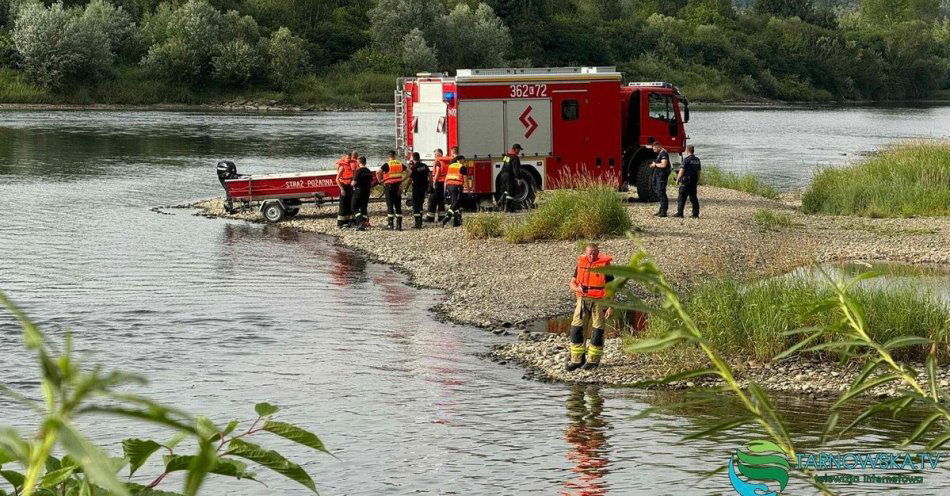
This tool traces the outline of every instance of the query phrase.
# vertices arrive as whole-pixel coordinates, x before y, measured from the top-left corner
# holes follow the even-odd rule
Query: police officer
[[[654,189],[656,190],[659,200],[659,209],[655,216],[663,217],[667,217],[669,204],[666,190],[670,173],[671,173],[669,156],[668,152],[664,149],[659,141],[655,141],[652,146],[653,150],[657,155],[656,159],[650,164],[650,168],[654,168]]]
[[[359,166],[353,176],[353,204],[352,211],[355,212],[354,224],[358,230],[365,230],[369,223],[368,214],[368,203],[372,189],[377,183],[376,176],[366,165],[366,157],[359,157],[358,162]]]
[[[449,165],[452,161],[452,159],[458,152],[458,147],[453,147],[452,152],[450,156],[444,156],[442,149],[436,149],[432,182],[432,188],[430,191],[426,221],[431,223],[436,221],[436,217],[441,222],[445,215],[445,176]]]
[[[442,220],[443,227],[452,219],[453,226],[457,227],[462,224],[461,202],[463,193],[464,176],[468,173],[467,168],[463,165],[465,158],[461,155],[456,155],[453,162],[448,166],[446,174],[446,195],[449,200],[449,206],[446,217]]]
[[[342,156],[337,162],[337,167],[336,182],[340,192],[337,221],[338,228],[344,228],[349,227],[352,221],[352,201],[353,188],[352,186],[353,172],[350,162],[352,154]]]
[[[600,253],[598,245],[589,242],[585,247],[585,253],[579,257],[570,286],[571,290],[576,294],[577,300],[570,328],[570,356],[565,368],[569,372],[582,367],[587,371],[599,366],[603,351],[606,319],[610,317],[612,310],[602,303],[606,300],[606,284],[613,280],[612,276],[596,272],[595,269],[608,266],[612,260],[611,256]],[[589,345],[585,347],[584,328],[589,321],[592,328]]]
[[[396,158],[396,151],[390,150],[388,156],[388,161],[380,167],[380,181],[384,184],[386,205],[387,205],[387,223],[389,229],[402,230],[402,221],[401,188],[404,177],[405,167],[401,161]]]
[[[681,218],[683,217],[686,199],[688,198],[692,206],[692,218],[698,218],[700,209],[697,192],[698,183],[701,170],[701,163],[699,158],[694,155],[694,145],[689,145],[685,148],[687,153],[679,170],[677,180],[679,184],[677,203],[677,213],[673,216]]]
[[[503,207],[507,213],[515,210],[515,203],[514,194],[516,193],[517,181],[517,175],[520,170],[521,165],[519,156],[522,150],[521,145],[516,143],[511,148],[505,155],[503,159],[503,164],[500,173],[504,190],[502,198]]]
[[[421,161],[419,152],[413,152],[409,170],[409,179],[411,183],[411,197],[414,220],[413,229],[423,228],[423,208],[426,195],[430,187],[431,175],[429,167]]]

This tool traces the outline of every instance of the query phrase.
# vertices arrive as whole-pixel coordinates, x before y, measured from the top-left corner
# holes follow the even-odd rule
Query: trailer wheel
[[[636,173],[636,188],[639,199],[644,202],[654,202],[658,201],[658,196],[654,186],[654,175],[655,169],[649,167],[649,164],[652,160],[648,158],[642,160],[639,164]]]
[[[262,209],[262,212],[265,218],[270,222],[278,222],[284,219],[286,213],[282,204],[278,201],[272,201],[265,204]]]

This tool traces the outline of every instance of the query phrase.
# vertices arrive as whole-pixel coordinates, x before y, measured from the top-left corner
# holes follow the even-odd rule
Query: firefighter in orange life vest
[[[608,266],[612,260],[611,256],[600,253],[597,244],[590,243],[586,245],[584,254],[579,257],[570,286],[571,290],[577,295],[577,301],[570,330],[570,357],[566,367],[567,372],[582,367],[586,370],[596,368],[600,363],[603,353],[604,339],[606,319],[610,317],[612,310],[604,304],[606,296],[606,284],[613,280],[613,276],[597,273],[592,270]],[[592,328],[590,343],[585,348],[584,327],[589,320]]]
[[[463,194],[464,176],[468,173],[467,169],[464,165],[465,157],[461,155],[456,155],[453,162],[447,168],[445,184],[446,184],[446,196],[449,200],[449,206],[445,217],[442,222],[443,227],[451,220],[456,228],[462,224],[462,210],[461,203]]]
[[[384,185],[387,210],[387,223],[390,230],[394,229],[398,231],[402,231],[402,205],[401,190],[404,177],[405,167],[403,163],[396,158],[396,151],[390,150],[388,156],[388,161],[382,165],[380,171],[381,181]]]
[[[435,156],[432,183],[432,188],[429,195],[426,222],[433,223],[437,218],[441,222],[445,215],[445,178],[448,167],[452,161],[452,157],[456,155],[458,151],[458,147],[453,147],[451,156],[444,156],[442,149],[435,149]]]
[[[337,224],[339,228],[349,227],[352,221],[352,199],[353,189],[352,185],[353,175],[353,170],[350,163],[353,153],[342,157],[337,162],[337,167],[336,182],[340,191],[340,196],[338,204],[338,211]]]

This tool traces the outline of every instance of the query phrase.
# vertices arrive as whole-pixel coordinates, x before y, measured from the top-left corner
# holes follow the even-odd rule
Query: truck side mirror
[[[689,106],[688,102],[684,100],[683,115],[683,121],[684,123],[688,123],[690,119],[690,115]]]

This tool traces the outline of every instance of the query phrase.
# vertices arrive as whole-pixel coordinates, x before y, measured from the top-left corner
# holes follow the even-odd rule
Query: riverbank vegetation
[[[248,0],[70,0],[62,3],[34,0],[0,0],[0,103],[210,103],[262,101],[336,108],[391,103],[395,77],[423,71],[452,71],[461,67],[616,65],[628,80],[671,80],[692,100],[717,102],[767,99],[794,101],[935,99],[950,93],[950,6],[937,0],[898,2],[876,0],[740,1],[720,0],[630,1],[550,0],[523,2],[504,0],[307,0],[291,2]]]
[[[513,245],[543,240],[568,240],[591,239],[622,235],[634,227],[622,199],[613,185],[592,182],[575,189],[566,189],[541,192],[537,209],[531,210],[518,220],[506,221],[506,215],[494,212],[482,212],[466,217],[463,224],[467,238],[474,239],[501,237]]]
[[[802,196],[802,207],[805,212],[838,215],[854,215],[871,217],[950,216],[950,142],[936,143],[908,143],[888,149],[855,166],[847,168],[828,168],[819,172]]]
[[[772,199],[778,198],[778,191],[770,184],[766,182],[753,172],[739,173],[724,170],[715,166],[704,167],[700,175],[700,184],[704,185],[731,189],[748,193],[754,195]]]
[[[833,298],[834,290],[825,281],[787,276],[746,284],[736,279],[722,279],[709,281],[693,289],[683,300],[684,309],[704,332],[705,339],[729,355],[765,361],[771,360],[800,340],[801,336],[793,333],[798,329],[821,328],[834,325],[838,317],[827,311],[826,302]],[[945,356],[948,351],[947,335],[950,330],[950,305],[933,295],[908,285],[899,285],[894,287],[866,286],[852,288],[849,295],[864,308],[867,331],[870,338],[876,342],[890,343],[904,335],[935,340],[940,354]],[[631,345],[643,339],[650,340],[666,335],[678,324],[661,319],[651,319],[642,338],[631,338]],[[908,346],[892,350],[897,358],[922,361],[930,349],[922,346]],[[824,336],[809,344],[818,346],[814,353],[826,352],[830,358],[837,358],[837,353],[829,353],[825,346],[833,336]]]
[[[12,490],[11,494],[22,496],[64,494],[77,495],[81,494],[191,496],[198,494],[210,474],[259,483],[246,461],[290,479],[317,493],[314,481],[302,467],[276,452],[249,441],[261,437],[258,433],[268,433],[312,450],[329,453],[317,436],[295,425],[273,419],[279,407],[268,403],[255,404],[256,419],[245,430],[236,419],[221,427],[206,417],[194,416],[130,392],[131,386],[145,384],[144,377],[84,365],[74,354],[70,334],[58,350],[29,318],[0,292],[0,307],[5,307],[20,321],[25,350],[36,355],[42,403],[27,395],[0,385],[0,393],[36,412],[38,429],[34,435],[24,437],[12,427],[0,426],[0,464],[4,469],[0,474]],[[130,438],[121,442],[123,457],[110,457],[79,430],[76,421],[92,415],[117,417],[164,427],[174,433],[167,442]],[[146,484],[131,482],[132,476],[154,468],[146,463],[160,452],[163,456],[161,466]],[[165,491],[167,475],[184,471],[184,487],[181,493]],[[194,449],[195,454],[180,454],[186,449]],[[0,494],[9,494],[0,488]]]
[[[913,410],[923,410],[924,416],[913,415],[917,426],[899,444],[901,450],[913,445],[923,445],[925,450],[935,450],[950,442],[950,432],[947,428],[950,414],[946,407],[947,394],[939,385],[938,354],[946,352],[946,328],[938,329],[930,336],[902,334],[885,341],[870,329],[869,309],[853,294],[861,278],[848,280],[841,278],[825,280],[828,295],[814,309],[813,314],[825,314],[827,320],[816,325],[793,330],[794,342],[774,359],[804,351],[822,351],[840,355],[843,362],[854,361],[861,369],[848,387],[844,387],[831,407],[825,427],[817,438],[819,447],[836,438],[841,438],[853,429],[878,415],[888,414],[894,419]],[[742,404],[741,414],[710,427],[684,436],[684,440],[696,438],[715,438],[740,426],[755,425],[772,441],[754,441],[748,445],[750,451],[758,453],[774,451],[793,459],[797,456],[796,437],[763,388],[754,381],[740,382],[734,368],[724,358],[735,345],[709,338],[717,330],[700,322],[683,302],[657,266],[643,250],[634,255],[628,265],[608,267],[605,271],[623,281],[635,281],[660,300],[659,304],[649,304],[618,283],[627,302],[611,304],[617,309],[647,311],[653,320],[662,320],[669,325],[666,332],[631,344],[627,350],[636,353],[656,352],[674,347],[693,348],[701,354],[708,365],[645,382],[654,385],[711,376],[721,383],[719,390],[736,397]],[[894,397],[873,399],[858,416],[842,427],[838,424],[842,408],[883,388],[894,388]],[[823,485],[809,468],[799,466],[792,474],[812,485],[823,494],[834,494],[831,489]],[[896,353],[908,348],[918,348],[924,361],[923,372],[919,373]],[[698,393],[673,407],[703,406],[722,400],[718,396]],[[763,313],[781,305],[781,300],[773,300],[755,311]],[[662,408],[650,408],[642,415],[648,415]],[[806,433],[815,443],[814,433]],[[712,473],[728,468],[724,465]],[[727,467],[732,470],[732,458]]]

